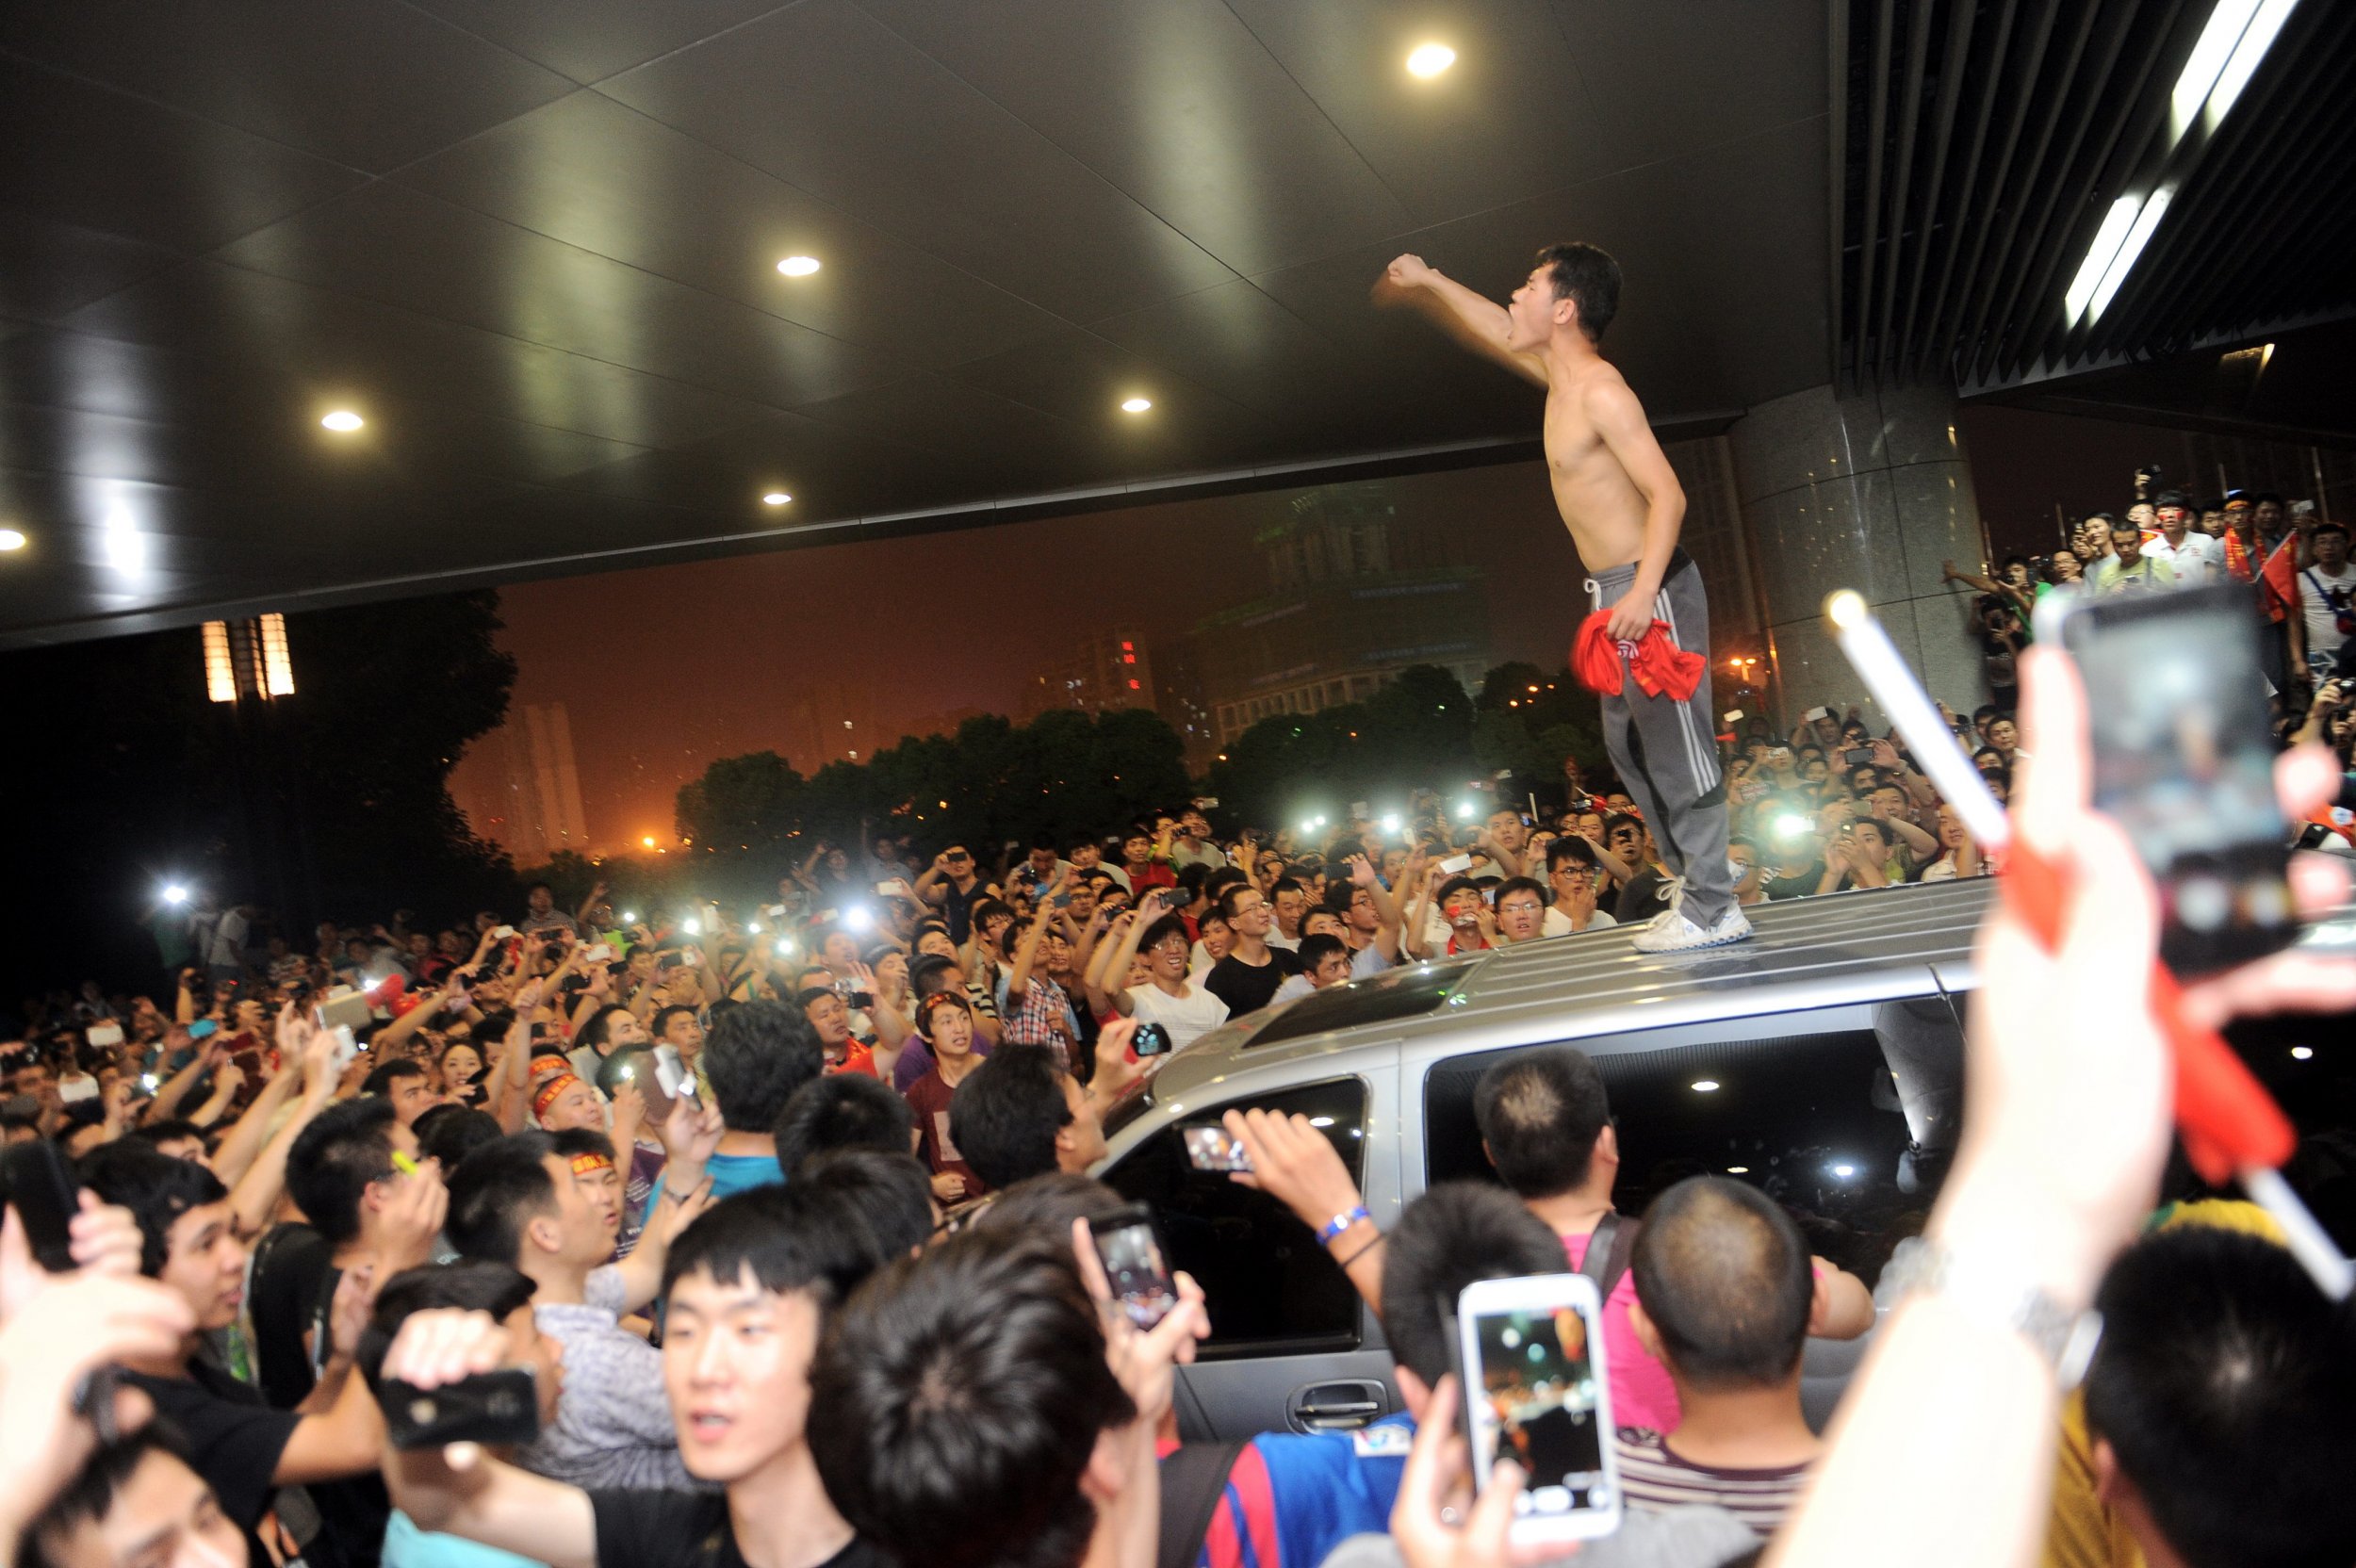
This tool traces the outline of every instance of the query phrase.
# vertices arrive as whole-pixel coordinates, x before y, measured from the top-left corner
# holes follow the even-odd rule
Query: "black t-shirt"
[[[301,1416],[270,1408],[257,1392],[209,1363],[190,1362],[186,1378],[171,1379],[125,1372],[124,1381],[149,1394],[158,1414],[183,1436],[193,1466],[213,1491],[226,1517],[246,1533],[250,1563],[268,1564],[256,1531],[278,1489],[272,1478]]]
[[[970,908],[973,903],[987,895],[986,884],[977,876],[972,888],[961,892],[954,880],[946,877],[937,884],[943,900],[940,907],[946,923],[951,941],[962,947],[971,935]]]
[[[290,1411],[307,1397],[317,1382],[303,1337],[319,1318],[322,1302],[332,1298],[333,1248],[309,1225],[292,1221],[271,1229],[256,1247],[249,1289],[258,1383],[269,1404]]]
[[[1820,859],[1812,862],[1797,874],[1785,874],[1780,870],[1765,882],[1765,890],[1769,900],[1782,900],[1815,894],[1825,869],[1824,862]]]
[[[589,1493],[594,1513],[597,1561],[601,1568],[745,1568],[745,1561],[733,1534],[726,1492],[618,1491],[597,1490]],[[871,1543],[856,1537],[821,1568],[893,1568],[893,1559]]]
[[[1287,977],[1301,972],[1301,965],[1296,952],[1273,945],[1268,948],[1269,963],[1256,967],[1242,962],[1233,952],[1213,965],[1203,981],[1203,988],[1226,1004],[1230,1018],[1238,1018],[1267,1006]]]

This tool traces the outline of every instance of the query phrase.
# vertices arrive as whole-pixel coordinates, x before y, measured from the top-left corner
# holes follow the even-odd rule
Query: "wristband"
[[[1358,1221],[1371,1221],[1371,1215],[1362,1203],[1337,1214],[1317,1232],[1320,1246],[1329,1246]]]

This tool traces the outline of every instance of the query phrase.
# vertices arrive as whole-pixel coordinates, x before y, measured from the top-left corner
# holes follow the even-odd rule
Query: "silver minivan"
[[[1622,1154],[1617,1206],[1637,1214],[1653,1194],[1687,1175],[1712,1171],[1759,1184],[1798,1218],[1813,1250],[1873,1282],[1890,1250],[1926,1217],[1961,1116],[1963,993],[1973,985],[1971,946],[1993,885],[1973,881],[1893,888],[1754,907],[1755,939],[1737,947],[1659,956],[1636,952],[1623,927],[1411,966],[1235,1021],[1178,1052],[1107,1118],[1109,1155],[1098,1173],[1124,1196],[1153,1204],[1173,1260],[1205,1286],[1214,1331],[1177,1391],[1181,1429],[1188,1440],[1355,1428],[1399,1408],[1381,1327],[1309,1230],[1274,1199],[1189,1165],[1181,1133],[1239,1107],[1302,1113],[1333,1139],[1383,1228],[1429,1184],[1465,1177],[1492,1179],[1471,1116],[1473,1085],[1490,1066],[1533,1047],[1569,1042],[1595,1057],[1607,1082]],[[1803,1391],[1812,1420],[1825,1418],[1862,1348],[1811,1343]]]

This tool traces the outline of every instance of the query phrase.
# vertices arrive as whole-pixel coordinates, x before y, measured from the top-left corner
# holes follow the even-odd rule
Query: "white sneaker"
[[[1632,944],[1638,951],[1649,953],[1677,952],[1730,944],[1746,939],[1754,930],[1740,906],[1732,906],[1718,921],[1705,930],[1677,908],[1666,909],[1634,935]]]

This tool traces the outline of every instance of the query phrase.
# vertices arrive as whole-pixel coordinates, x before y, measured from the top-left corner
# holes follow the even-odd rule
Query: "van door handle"
[[[1353,1380],[1305,1385],[1295,1390],[1286,1403],[1287,1419],[1296,1431],[1304,1433],[1352,1430],[1365,1427],[1384,1413],[1383,1385],[1376,1380]]]

